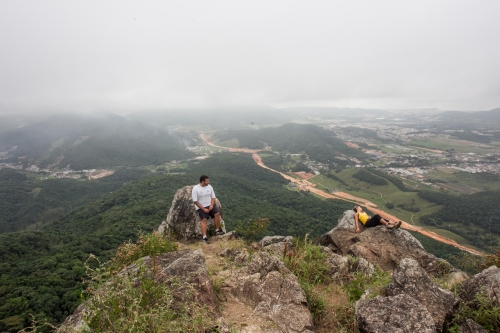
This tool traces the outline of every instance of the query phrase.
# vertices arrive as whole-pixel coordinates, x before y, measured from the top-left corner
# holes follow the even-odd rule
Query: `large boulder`
[[[192,190],[193,186],[185,186],[177,191],[175,195],[166,220],[161,223],[158,229],[158,233],[165,235],[172,236],[181,241],[199,240],[202,238],[201,225],[201,221],[192,200]],[[225,225],[222,216],[222,207],[220,202],[216,197],[216,203],[221,213],[221,228],[225,231]],[[215,228],[214,220],[210,217],[207,221],[207,229]]]
[[[445,322],[451,318],[460,301],[452,292],[443,289],[435,285],[423,268],[422,269],[416,260],[410,258],[406,258],[400,261],[399,267],[395,270],[391,281],[386,290],[387,296],[394,296],[403,294],[409,295],[423,305],[429,312],[433,318],[435,326],[437,332],[443,332]]]
[[[458,288],[460,290],[459,297],[464,301],[473,304],[476,295],[480,293],[486,295],[491,302],[496,306],[500,305],[500,269],[495,266],[491,266],[462,283]]]
[[[411,296],[404,294],[391,297],[384,297],[378,296],[370,300],[362,300],[356,307],[356,315],[359,331],[362,333],[371,333],[375,332],[380,333],[434,333],[436,332],[432,316],[426,308]]]
[[[147,274],[153,274],[155,271],[155,278],[156,282],[168,285],[174,299],[175,306],[182,306],[187,303],[203,307],[216,318],[220,315],[220,311],[217,305],[217,299],[207,268],[203,254],[201,250],[181,250],[183,251],[172,252],[159,255],[154,259],[150,257],[145,257],[128,266],[117,275],[122,276],[129,276],[133,278],[138,287],[141,283],[141,279],[135,279],[142,271],[146,270]],[[83,319],[86,309],[86,303],[84,303],[75,310],[74,314],[67,318],[58,332],[78,332],[86,327]],[[103,288],[107,288],[105,284]],[[156,270],[153,267],[155,264]]]
[[[231,299],[251,308],[252,316],[264,318],[271,321],[279,330],[273,329],[268,332],[312,332],[313,328],[312,317],[308,309],[306,296],[300,285],[296,276],[291,273],[281,260],[265,252],[260,252],[254,256],[252,260],[225,280],[221,290],[226,299]]]
[[[438,258],[426,251],[418,240],[405,230],[399,229],[388,229],[383,226],[362,229],[362,233],[356,233],[354,226],[354,212],[350,211],[346,211],[339,220],[339,225],[321,237],[319,241],[321,245],[329,247],[335,253],[343,255],[350,254],[364,259],[373,264],[377,264],[382,270],[392,271],[398,267],[400,261],[405,258],[414,258],[431,276],[442,276],[456,270],[453,266],[446,261]]]

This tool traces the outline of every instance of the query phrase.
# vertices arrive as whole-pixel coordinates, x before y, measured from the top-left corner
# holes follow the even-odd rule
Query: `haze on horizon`
[[[50,0],[37,1],[0,1],[0,113],[86,112],[107,110],[123,114],[136,111],[184,108],[209,108],[234,105],[270,105],[276,107],[313,106],[400,109],[438,108],[444,110],[487,110],[500,107],[500,19],[500,0],[486,0],[481,2],[458,0],[432,1],[282,1],[154,1],[143,2],[121,1],[102,1],[68,2]]]

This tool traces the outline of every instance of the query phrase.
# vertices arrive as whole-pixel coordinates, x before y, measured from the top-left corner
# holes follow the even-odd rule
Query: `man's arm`
[[[204,210],[204,208],[198,201],[194,201],[194,204],[200,208],[200,209]]]
[[[209,210],[212,210],[215,204],[215,200],[216,198],[215,193],[212,187],[211,188],[211,204],[209,208]]]
[[[356,228],[356,232],[359,233],[360,231],[358,219],[358,213],[355,213],[354,216]]]

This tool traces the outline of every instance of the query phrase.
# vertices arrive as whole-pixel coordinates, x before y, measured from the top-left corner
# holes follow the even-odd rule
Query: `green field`
[[[449,190],[458,193],[463,193],[468,194],[488,190],[500,190],[500,177],[489,174],[478,173],[474,174],[453,169],[443,168],[439,168],[436,170],[432,170],[425,176],[425,180],[441,180],[446,181],[442,184]]]
[[[231,148],[238,148],[240,147],[240,143],[238,139],[237,138],[233,138],[228,140],[222,141],[215,140],[214,144],[215,143],[220,146]]]
[[[442,151],[453,149],[458,152],[467,153],[478,153],[499,152],[498,142],[492,142],[492,144],[481,144],[464,140],[459,140],[443,134],[440,134],[435,137],[424,138],[416,140],[411,140],[408,144],[422,147],[431,149],[444,150]]]

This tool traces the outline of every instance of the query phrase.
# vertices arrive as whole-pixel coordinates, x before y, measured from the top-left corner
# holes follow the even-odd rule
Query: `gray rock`
[[[329,270],[328,274],[330,278],[334,281],[338,282],[347,281],[349,277],[350,269],[349,259],[347,257],[336,254],[332,252],[329,248],[325,247],[321,247],[321,251],[326,254],[326,262],[329,267]]]
[[[273,244],[277,243],[292,242],[290,241],[294,238],[290,236],[266,236],[259,242],[259,246],[262,247],[264,247]]]
[[[370,300],[363,302],[356,306],[356,315],[359,331],[362,333],[417,333],[432,333],[436,332],[433,320],[427,309],[417,301],[404,293],[393,297],[384,297],[378,296]]]
[[[328,247],[335,253],[343,255],[350,254],[364,259],[373,264],[377,264],[382,269],[388,271],[393,271],[398,265],[401,260],[408,257],[415,259],[429,274],[436,277],[440,277],[452,272],[457,271],[453,266],[446,261],[426,252],[419,241],[408,232],[401,229],[388,229],[382,226],[367,228],[360,233],[356,233],[353,228],[347,226],[348,220],[352,219],[351,227],[354,223],[353,212],[346,211],[339,220],[339,225],[324,235],[320,239],[320,244]]]
[[[459,285],[459,289],[460,291],[459,296],[463,301],[468,302],[473,302],[475,296],[479,293],[485,294],[496,306],[500,305],[500,270],[497,266],[492,266],[475,275],[468,280]]]
[[[225,280],[221,290],[226,297],[230,297],[253,308],[253,314],[270,320],[275,323],[281,332],[308,332],[313,330],[312,317],[307,307],[307,302],[305,294],[301,288],[296,277],[291,273],[281,260],[265,252],[255,254],[252,260]]]
[[[158,229],[158,232],[163,235],[174,235],[175,238],[180,241],[201,240],[202,236],[201,227],[201,221],[193,203],[191,194],[193,186],[186,186],[177,191],[175,195],[166,220],[161,223]],[[225,223],[222,218],[223,210],[219,200],[216,198],[216,203],[219,208],[221,215],[221,227],[225,233]],[[209,218],[207,221],[207,226],[208,230],[215,227],[213,219]]]
[[[375,271],[373,264],[369,263],[368,261],[363,258],[359,257],[351,266],[350,269],[349,267],[350,272],[360,272],[365,274],[366,275],[371,276]]]
[[[339,219],[335,228],[333,229],[345,229],[353,231],[355,231],[355,225],[354,216],[355,212],[352,210],[348,210],[343,213],[343,214]],[[360,226],[361,230],[366,229],[362,224]]]
[[[480,325],[473,320],[471,319],[466,319],[464,323],[460,326],[460,332],[463,333],[487,333],[487,331]]]
[[[421,268],[416,260],[409,258],[404,258],[400,263],[398,268],[394,273],[390,283],[386,289],[386,295],[391,296],[405,294],[410,296],[424,306],[432,316],[434,321],[435,327],[437,332],[443,332],[445,322],[451,318],[460,301],[452,292],[443,289],[435,285],[423,268]]]
[[[450,273],[448,276],[445,277],[444,282],[447,286],[447,289],[451,289],[454,286],[467,280],[469,277],[466,272],[459,271],[458,271]]]
[[[226,248],[222,250],[218,252],[217,251],[217,255],[223,257],[229,257],[233,254],[232,253],[231,249]]]
[[[293,237],[289,236],[265,236],[259,243],[259,245],[262,249],[270,254],[279,258],[285,258],[294,254],[294,246],[292,242]]]

